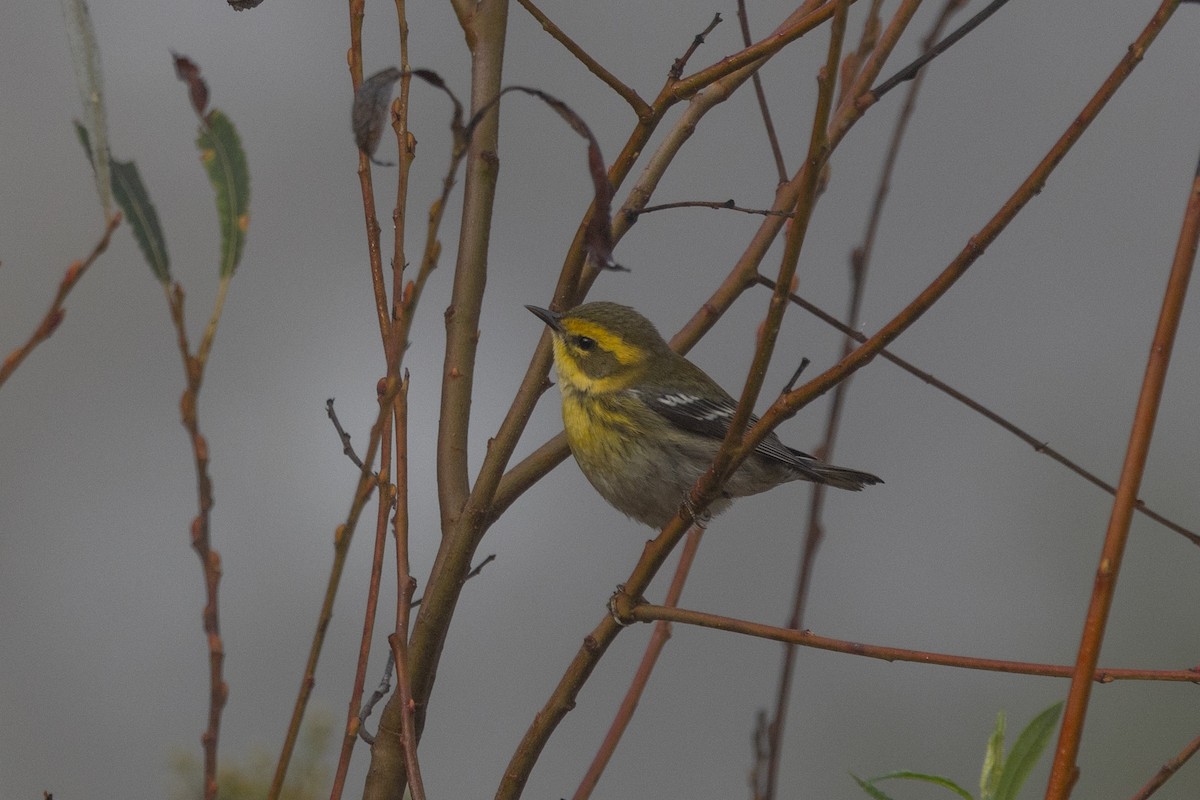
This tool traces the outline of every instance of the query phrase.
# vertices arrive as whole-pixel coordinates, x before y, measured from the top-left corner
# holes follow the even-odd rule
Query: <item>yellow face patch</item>
[[[568,335],[585,336],[594,340],[600,348],[611,353],[620,364],[627,365],[634,363],[644,356],[645,350],[629,345],[624,338],[608,329],[589,321],[580,319],[564,319],[561,324]]]

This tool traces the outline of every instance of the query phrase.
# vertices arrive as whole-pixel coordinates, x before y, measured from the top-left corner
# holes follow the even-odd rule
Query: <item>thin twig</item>
[[[670,623],[665,622],[656,624],[641,661],[604,739],[573,796],[573,800],[585,800],[590,797],[630,722],[660,655],[671,635]],[[665,606],[672,607],[678,604],[692,564],[703,534],[703,528],[694,525],[688,535],[664,602]]]
[[[1150,797],[1170,779],[1178,770],[1200,750],[1200,736],[1197,736],[1186,744],[1182,750],[1161,766],[1157,772],[1130,800],[1146,800]]]
[[[630,222],[635,221],[640,216],[657,211],[682,208],[706,208],[722,210],[731,210],[754,215],[790,217],[794,216],[789,212],[771,209],[755,209],[738,206],[733,199],[723,201],[680,201],[653,205],[624,211]]]
[[[0,366],[0,385],[1,387],[36,346],[50,337],[60,324],[66,313],[63,305],[68,295],[90,267],[107,248],[113,233],[123,219],[119,211],[109,219],[101,236],[90,253],[84,260],[74,262],[69,266],[60,282],[59,287],[49,309],[27,341],[8,355]]]
[[[333,607],[340,581],[348,556],[350,543],[362,513],[378,482],[370,470],[379,449],[386,422],[392,412],[392,403],[401,386],[400,380],[388,380],[384,390],[379,399],[379,411],[369,438],[362,471],[345,521],[336,528],[333,538],[334,556],[319,616],[295,703],[268,798],[272,800],[278,797],[298,737],[299,727],[315,682],[315,673],[327,630],[332,619]],[[344,781],[344,775],[340,781],[335,777],[331,798],[340,797]]]
[[[621,81],[568,36],[539,8],[530,0],[518,0],[519,4],[534,17],[546,32],[558,41],[590,71],[627,102],[638,117],[646,117],[653,113],[648,103],[638,95],[636,91]]]
[[[943,53],[1001,8],[1009,0],[994,0],[965,23],[894,75],[869,92],[871,102],[876,102],[886,93],[902,82],[913,79],[926,64]]]
[[[756,70],[751,77],[757,101],[759,106],[768,140],[775,163],[780,184],[787,181],[789,173],[786,167],[781,148],[775,129],[765,94],[760,73]],[[737,15],[744,46],[749,47],[752,43],[747,10],[745,0],[737,0]]]
[[[675,81],[679,80],[687,63],[699,47],[705,42],[707,35],[713,31],[722,21],[720,13],[716,13],[713,19],[706,28],[694,37],[692,42],[683,55],[674,61],[669,71],[669,79]]]
[[[777,30],[760,41],[691,75],[669,82],[664,91],[677,100],[686,99],[722,78],[776,54],[789,44],[832,18],[837,2],[827,2],[822,4],[806,3],[802,10],[809,12],[797,17],[793,14],[792,24]],[[850,0],[852,5],[857,0]]]
[[[388,342],[391,325],[388,306],[386,285],[383,274],[382,255],[380,241],[380,226],[377,218],[370,159],[366,153],[360,150],[358,171],[366,232],[370,275],[377,320],[382,338]],[[365,0],[349,0],[350,28],[351,43],[348,53],[353,93],[357,91],[363,82],[362,29],[365,12]]]
[[[362,721],[362,698],[365,685],[383,570],[388,527],[388,516],[395,503],[398,487],[390,483],[388,477],[391,471],[391,455],[389,445],[393,423],[392,416],[385,416],[380,437],[380,469],[377,477],[379,488],[375,535],[358,653],[347,713],[347,718],[333,784],[337,789],[331,800],[337,800],[345,781],[354,747]],[[282,772],[275,776],[281,787],[284,776]],[[386,381],[380,381],[379,389],[386,388]]]
[[[1070,459],[1045,441],[1038,439],[1003,416],[889,350],[885,349],[879,353],[880,357],[890,362],[1009,432],[1033,448],[1035,452],[1045,455],[1109,494],[1114,496],[1117,488]],[[789,300],[818,319],[859,342],[867,342],[867,336],[846,325],[824,310],[799,295],[789,293]],[[1134,509],[1166,528],[1183,536],[1200,547],[1200,535],[1152,509],[1139,499]],[[776,283],[763,275],[758,280],[771,289]]]
[[[358,731],[359,737],[369,745],[374,743],[374,736],[365,727],[365,722],[369,718],[378,702],[388,695],[391,690],[391,680],[395,665],[395,658],[389,650],[382,676],[374,691],[360,710],[358,717],[359,726]]]
[[[413,800],[426,800],[418,757],[419,734],[417,727],[408,654],[410,618],[417,581],[411,574],[409,554],[410,521],[409,512],[408,433],[408,398],[409,374],[407,368],[404,373],[402,388],[395,405],[396,437],[396,473],[397,501],[392,522],[396,541],[396,577],[398,589],[394,633],[388,638],[397,666],[397,686],[402,707],[401,726],[409,788]]]
[[[328,398],[326,405],[327,415],[333,424],[343,446],[343,452],[359,470],[363,470],[364,466],[360,458],[358,457],[351,444],[351,436],[343,427],[334,409],[334,398]]]
[[[1005,673],[1062,678],[1072,678],[1074,666],[998,659],[988,659],[862,643],[818,635],[809,630],[798,630],[773,626],[687,609],[639,603],[627,594],[619,593],[610,601],[613,612],[622,623],[667,621],[745,635],[817,649],[893,662],[899,661]],[[1105,684],[1120,680],[1200,683],[1200,669],[1154,670],[1104,667],[1094,669],[1085,677],[1088,681]]]
[[[395,664],[395,660],[389,649],[383,673],[375,690],[360,711],[358,716],[359,726],[358,736],[369,744],[374,744],[374,736],[365,729],[363,725],[373,711],[376,704],[391,692],[391,680]],[[489,554],[466,575],[467,580],[477,577],[485,566],[496,559],[495,554]],[[422,598],[418,597],[407,603],[411,609],[417,607],[422,603]]]
[[[1102,549],[1076,661],[1076,666],[1063,715],[1063,720],[1046,794],[1047,800],[1067,800],[1078,771],[1076,763],[1091,688],[1088,678],[1098,662],[1138,492],[1142,479],[1172,351],[1200,238],[1200,174],[1196,174],[1191,185],[1186,210],[1157,325],[1153,337],[1115,498]]]
[[[224,645],[220,634],[218,593],[222,571],[220,556],[212,546],[210,531],[210,513],[214,502],[211,478],[208,471],[209,458],[208,443],[199,430],[197,404],[203,379],[204,363],[189,350],[184,313],[184,293],[179,284],[163,284],[184,368],[186,384],[180,403],[181,421],[187,432],[192,449],[197,479],[198,513],[192,522],[190,530],[192,547],[200,558],[204,580],[206,600],[203,615],[203,625],[209,653],[209,700],[208,725],[201,738],[204,754],[203,787],[205,800],[215,800],[217,793],[217,757],[221,716],[228,697],[228,687],[223,677]]]

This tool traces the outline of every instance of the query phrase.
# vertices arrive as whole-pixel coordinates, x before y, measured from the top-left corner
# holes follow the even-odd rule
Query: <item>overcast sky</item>
[[[330,396],[357,444],[366,442],[382,360],[370,291],[354,147],[349,128],[348,25],[345,4],[268,2],[240,15],[219,0],[93,3],[105,74],[113,156],[136,161],[157,205],[197,339],[215,293],[217,232],[211,193],[194,149],[195,123],[169,52],[191,56],[242,135],[253,181],[248,245],[224,312],[199,406],[215,479],[214,543],[223,558],[222,611],[230,694],[220,745],[226,764],[280,745],[330,567],[332,531],[347,512],[355,476],[323,412]],[[125,228],[69,298],[67,319],[0,391],[0,796],[159,799],[169,792],[171,754],[198,751],[208,701],[201,572],[187,535],[196,504],[192,457],[177,415],[183,377],[163,295]],[[989,406],[1114,483],[1200,144],[1200,8],[1184,4],[1123,89],[1025,212],[946,297],[892,349]],[[818,633],[867,642],[1000,658],[1067,663],[1073,659],[1111,499],[990,423],[880,359],[855,376],[834,461],[884,476],[885,486],[831,495],[806,625]],[[892,186],[866,294],[863,329],[875,331],[913,297],[991,216],[1088,100],[1157,7],[1154,2],[1013,2],[932,66]],[[650,533],[605,505],[569,461],[526,495],[493,527],[480,550],[498,557],[464,592],[439,673],[421,753],[430,798],[489,798],[520,738]],[[850,777],[906,769],[942,773],[973,789],[995,712],[1006,710],[1011,733],[1066,692],[1068,683],[800,651],[781,776],[782,797],[857,798]],[[12,4],[0,29],[0,355],[24,341],[43,313],[67,264],[87,254],[103,227],[90,172],[70,125],[81,113],[59,4]],[[504,101],[500,177],[472,427],[472,464],[477,466],[544,327],[521,306],[545,303],[589,194],[582,141],[536,100],[514,96]],[[773,697],[781,648],[772,643],[678,626],[596,798],[745,797],[753,718]],[[603,275],[590,296],[634,304],[671,335],[710,294],[748,243],[759,217],[694,208],[646,215],[616,249],[630,273]],[[787,618],[809,491],[798,484],[738,504],[709,528],[682,605],[775,624]],[[1200,662],[1200,550],[1141,516],[1135,519],[1102,664],[1177,670]],[[698,68],[740,48],[734,5],[546,0],[542,9],[644,97],[655,97],[670,64],[719,10],[725,19],[691,61]],[[1076,797],[1127,797],[1199,731],[1192,686],[1118,683],[1094,689]],[[839,314],[845,303],[847,255],[858,241],[902,91],[876,106],[837,152],[800,266],[800,292]],[[707,118],[654,198],[770,205],[776,177],[749,86]],[[1186,309],[1141,496],[1155,509],[1191,528],[1200,527],[1200,318]],[[459,190],[442,235],[446,253],[417,314],[412,350],[413,571],[423,579],[438,541],[432,454]],[[590,123],[611,161],[635,122],[632,112],[513,4],[504,81],[539,87],[566,100]],[[651,630],[643,625],[620,635],[533,771],[526,798],[570,796],[601,738]],[[312,704],[340,727],[349,698],[370,558],[369,530],[355,539]],[[763,72],[790,169],[803,158],[814,79],[828,39],[823,30],[798,43]],[[412,63],[439,71],[462,98],[468,95],[466,47],[448,3],[410,8]],[[728,388],[738,388],[768,295],[751,291],[691,354]],[[446,99],[417,86],[411,123],[419,142],[411,199],[418,222],[439,188],[448,150]],[[799,310],[790,311],[766,387],[781,387],[802,356],[822,370],[837,358],[838,336]],[[397,64],[394,5],[367,3],[366,70]],[[526,454],[561,429],[555,393],[545,395],[517,451]],[[802,450],[817,445],[827,405],[819,401],[779,431]],[[894,67],[913,56],[940,3],[928,3],[899,50]],[[788,13],[786,4],[751,3],[752,29],[762,36]],[[1188,764],[1159,797],[1200,795],[1200,766]],[[375,171],[386,243],[394,170]],[[358,795],[370,753],[356,750],[347,797]],[[1048,758],[1031,780],[1030,797],[1044,786]],[[856,36],[867,3],[850,15]]]

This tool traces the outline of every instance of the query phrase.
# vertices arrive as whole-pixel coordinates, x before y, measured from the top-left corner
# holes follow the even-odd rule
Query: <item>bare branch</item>
[[[639,118],[650,116],[653,112],[648,103],[639,96],[636,91],[621,81],[568,36],[554,23],[530,0],[518,0],[519,4],[528,11],[551,36],[558,41],[588,69],[628,103]]]
[[[1011,421],[976,400],[885,348],[879,353],[880,357],[888,361],[974,411],[1020,439],[1039,453],[1049,457],[1110,495],[1115,495],[1116,488],[1049,445],[1049,443],[1035,437]],[[843,323],[835,317],[804,298],[793,293],[789,295],[789,300],[817,318],[859,342],[867,342],[867,336]],[[1185,537],[1194,544],[1200,546],[1200,535],[1176,522],[1165,517],[1152,509],[1139,499],[1136,506],[1136,510],[1164,527]],[[760,281],[772,288],[776,285],[770,278],[760,277]]]
[[[1149,354],[1126,453],[1100,558],[1071,683],[1046,795],[1047,800],[1067,800],[1077,772],[1076,761],[1091,688],[1088,678],[1098,662],[1138,492],[1142,479],[1172,351],[1200,238],[1200,175],[1195,175],[1191,184],[1184,219]]]
[[[756,70],[752,76],[752,82],[758,104],[763,118],[764,126],[773,157],[775,162],[780,183],[786,182],[789,175],[771,116],[760,74]],[[752,43],[747,10],[745,0],[737,0],[737,15],[742,36],[744,46],[749,47]]]
[[[108,221],[102,234],[90,253],[84,260],[75,262],[69,266],[60,282],[59,287],[49,309],[27,341],[8,355],[0,366],[0,385],[1,387],[35,347],[50,337],[60,324],[66,313],[63,305],[68,295],[90,267],[107,248],[112,234],[122,221],[122,215],[117,211]]]
[[[909,662],[1006,673],[1063,678],[1071,678],[1074,668],[1070,665],[1064,665],[981,658],[868,644],[821,636],[810,631],[778,627],[686,609],[639,603],[627,594],[620,593],[614,596],[612,607],[621,621],[626,623],[665,621],[714,629],[829,651],[889,661]],[[1200,683],[1200,669],[1154,670],[1105,667],[1095,669],[1086,676],[1088,681],[1105,684],[1120,680]]]

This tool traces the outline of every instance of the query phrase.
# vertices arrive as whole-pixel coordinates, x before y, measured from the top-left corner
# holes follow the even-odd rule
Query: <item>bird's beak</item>
[[[561,318],[561,314],[547,309],[531,305],[526,305],[525,307],[544,322],[555,332],[562,332]]]

